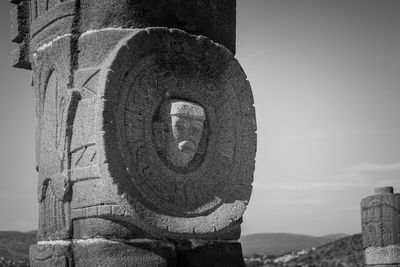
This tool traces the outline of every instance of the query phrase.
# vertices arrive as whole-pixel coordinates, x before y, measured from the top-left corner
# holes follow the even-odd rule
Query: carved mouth
[[[179,143],[179,150],[182,152],[190,154],[194,154],[196,151],[196,147],[194,143],[189,141],[183,141]]]

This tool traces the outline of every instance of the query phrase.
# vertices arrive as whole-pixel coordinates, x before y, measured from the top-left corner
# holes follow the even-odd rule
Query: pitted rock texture
[[[369,247],[365,249],[365,259],[366,265],[379,265],[379,264],[383,265],[387,264],[388,265],[399,264],[400,266],[400,246],[396,245],[388,245],[390,246],[382,247]]]
[[[121,28],[130,29],[152,27],[164,27],[181,29],[193,34],[206,36],[215,41],[222,44],[235,54],[236,22],[236,1],[232,0],[164,0],[160,1],[138,0],[125,1],[121,0],[34,0],[13,1],[16,5],[11,14],[11,35],[12,41],[17,43],[18,47],[13,52],[12,63],[15,68],[32,69],[30,55],[41,45],[52,40],[58,36],[73,34],[75,38],[71,45],[76,50],[76,40],[87,31],[100,30],[107,28]]]
[[[256,126],[252,92],[243,70],[233,56],[235,49],[236,0],[166,0],[156,1],[134,0],[130,1],[114,0],[11,0],[16,6],[12,13],[12,40],[19,45],[13,53],[13,66],[32,70],[36,97],[37,131],[37,153],[39,220],[38,244],[31,247],[31,266],[182,266],[195,264],[190,258],[207,265],[212,261],[229,266],[239,266],[243,263],[240,245],[229,243],[239,238],[242,216],[251,195],[256,147]],[[169,141],[157,137],[159,129],[155,125],[167,122],[159,119],[164,104],[171,100],[188,103],[201,107],[203,115],[189,118],[186,114],[170,114],[167,131],[161,126],[161,136],[168,131]],[[187,238],[206,240],[228,240],[227,243],[184,250],[182,257],[176,256],[175,248],[166,239],[182,240]],[[171,139],[175,139],[179,154],[171,153]],[[176,265],[178,259],[183,260],[182,264]],[[154,238],[146,241],[137,238]]]
[[[155,114],[156,118],[153,119],[153,141],[159,156],[167,164],[171,170],[184,173],[190,171],[189,164],[193,171],[200,163],[202,157],[206,152],[208,134],[203,131],[206,118],[205,110],[199,105],[195,103],[176,99],[168,99],[166,102],[161,104],[158,114]],[[199,147],[201,139],[203,139],[202,147]],[[195,157],[199,160],[194,160]]]
[[[143,240],[127,241],[123,243],[105,239],[94,238],[96,239],[75,240],[60,242],[49,242],[42,244],[32,245],[30,248],[30,266],[45,267],[52,267],[56,266],[65,267],[71,266],[82,267],[93,267],[102,266],[113,267],[126,266],[149,267],[176,267],[176,256],[175,247],[171,244],[165,241],[155,240]]]
[[[177,266],[182,267],[190,266],[191,267],[203,267],[207,266],[228,267],[245,267],[244,259],[242,253],[242,249],[240,243],[236,242],[219,242],[209,243],[202,245],[197,246],[193,246],[193,242],[194,241],[190,242],[183,241],[176,245],[177,257]]]
[[[250,197],[256,148],[255,115],[251,90],[243,70],[228,50],[204,37],[193,36],[182,31],[163,28],[148,28],[131,34],[121,41],[110,55],[102,69],[99,80],[99,108],[98,143],[101,147],[100,164],[107,163],[102,169],[105,176],[112,177],[123,196],[128,196],[128,217],[131,212],[136,213],[148,225],[170,233],[195,234],[208,234],[220,231],[239,222]],[[189,172],[181,173],[172,170],[166,166],[155,150],[153,134],[153,120],[162,102],[171,98],[194,102],[203,107],[207,115],[206,124],[210,133],[205,141],[207,149],[204,155],[204,159]]]
[[[393,194],[393,187],[382,187],[375,190],[376,195],[368,197],[362,200],[361,205],[363,246],[365,250],[365,254],[366,264],[371,266],[382,265],[393,265],[400,264],[400,194]]]
[[[80,0],[80,32],[110,27],[136,28],[159,27],[177,28],[196,35],[203,35],[225,46],[234,53],[235,49],[236,27],[236,0],[133,0],[129,1],[113,0]]]
[[[256,146],[256,127],[252,93],[244,72],[228,50],[204,37],[191,35],[180,30],[161,28],[131,30],[115,29],[88,32],[75,41],[72,35],[60,36],[38,48],[33,55],[34,81],[37,99],[38,131],[37,159],[39,174],[40,228],[39,240],[53,240],[89,236],[93,233],[106,237],[112,236],[108,220],[120,222],[122,228],[115,234],[121,238],[156,237],[180,238],[239,239],[241,218],[251,194]],[[172,99],[194,103],[204,109],[203,128],[196,154],[183,169],[173,167],[160,155],[155,129],[162,105]],[[85,219],[92,219],[106,227],[95,228],[95,224],[85,223]],[[81,52],[76,57],[70,43],[74,43]],[[72,229],[74,225],[83,227],[78,229]],[[73,68],[74,62],[78,64],[79,68]]]
[[[361,204],[362,216],[362,222],[363,244],[364,248],[371,247],[383,247],[391,245],[400,245],[400,194],[383,193],[385,194],[376,195],[368,197],[362,200]]]

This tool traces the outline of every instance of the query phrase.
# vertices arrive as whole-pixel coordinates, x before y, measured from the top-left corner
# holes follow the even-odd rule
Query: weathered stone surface
[[[256,137],[255,116],[250,86],[240,66],[228,50],[204,37],[197,37],[178,30],[170,30],[163,27],[143,30],[120,30],[94,31],[83,36],[75,43],[82,51],[74,62],[73,36],[66,35],[39,46],[33,55],[36,74],[34,80],[37,90],[39,126],[38,139],[39,188],[42,212],[53,212],[53,207],[57,207],[57,218],[47,219],[46,213],[41,215],[42,220],[52,220],[41,227],[51,234],[40,235],[42,241],[71,237],[71,220],[83,220],[87,218],[104,218],[124,222],[128,229],[140,229],[153,237],[213,239],[217,238],[238,239],[240,233],[237,229],[250,196],[253,175]],[[196,143],[199,149],[185,168],[174,168],[165,161],[158,150],[154,128],[157,123],[161,107],[169,99],[188,101],[202,107],[204,114],[203,129]],[[70,66],[80,61],[83,68],[75,70]],[[105,40],[104,45],[96,47],[100,40]],[[137,234],[127,232],[127,236],[137,236]],[[116,37],[123,39],[117,45]],[[103,235],[109,235],[108,229]]]
[[[400,264],[400,246],[398,245],[388,245],[390,246],[382,247],[367,247],[365,250],[365,261],[367,265],[388,264],[390,265],[395,264]]]
[[[37,160],[39,176],[38,190],[40,218],[38,240],[48,240],[67,239],[71,237],[70,201],[72,185],[68,170],[71,170],[70,152],[71,134],[71,127],[74,120],[77,107],[80,96],[78,91],[67,88],[71,77],[70,70],[70,62],[71,56],[70,45],[71,37],[64,37],[56,40],[40,48],[33,54],[34,62],[34,82],[36,91],[38,124],[37,141]]]
[[[26,0],[22,1],[11,1],[11,3],[16,4],[16,8],[15,6],[10,13],[11,25],[11,36],[12,42],[18,43],[18,47],[12,51],[11,63],[13,67],[18,68],[26,69],[31,70],[30,51],[30,37],[29,30],[30,24],[28,11],[29,9],[29,2]]]
[[[361,206],[362,212],[363,248],[372,247],[382,247],[390,245],[400,245],[400,194],[385,193],[368,197],[362,200]]]
[[[59,1],[39,0],[34,1],[30,1],[31,5],[30,12],[31,24],[31,28],[30,30],[32,38],[33,38],[46,28],[52,28],[53,24],[68,17],[72,17],[76,15],[77,2],[75,0]],[[62,30],[58,33],[61,35],[64,34],[71,33],[72,29],[71,24],[66,23],[62,26]]]
[[[235,52],[236,24],[236,1],[232,0],[176,0],[172,1],[168,0],[135,0],[131,1],[109,0],[98,1],[96,0],[80,0],[80,19],[81,21],[79,31],[83,33],[88,30],[96,30],[110,27],[133,28],[160,27],[177,28],[193,34],[206,36],[215,41],[225,46],[233,52]]]
[[[98,142],[103,148],[99,162],[107,162],[106,176],[112,177],[117,184],[122,180],[121,193],[132,197],[126,199],[146,224],[162,230],[167,233],[199,236],[220,231],[237,222],[244,211],[251,187],[255,150],[255,121],[251,91],[242,70],[229,51],[205,38],[193,36],[178,30],[168,30],[161,27],[136,32],[122,40],[108,58],[100,77],[100,104],[101,118],[99,129],[103,130]],[[153,134],[153,123],[163,102],[168,99],[182,99],[196,103],[203,107],[207,116],[202,138],[206,151],[199,157],[198,161],[189,172],[179,172],[167,166],[156,152]],[[244,77],[233,84],[230,79],[237,76]],[[126,185],[125,176],[131,180],[129,188]],[[243,166],[253,166],[248,169]]]
[[[146,267],[176,267],[176,255],[175,248],[172,244],[165,241],[153,240],[145,239],[128,241],[124,243],[100,238],[93,239],[75,239],[71,241],[56,242],[40,244],[31,246],[30,250],[31,260],[31,266],[50,267],[58,266],[63,267],[75,266],[80,267],[104,266],[111,267],[129,266]]]
[[[211,242],[209,243],[196,240],[189,240],[185,241],[181,241],[176,244],[177,260],[177,266],[203,267],[204,266],[227,267],[243,267],[245,266],[242,253],[242,247],[239,242]]]
[[[15,7],[14,7],[10,13],[11,23],[11,34],[12,42],[18,43],[22,43],[28,36],[29,32],[29,25],[28,18],[29,20],[28,12],[28,8],[25,2],[21,2]]]
[[[362,224],[363,244],[365,251],[366,263],[367,265],[388,264],[400,264],[400,194],[393,194],[393,187],[377,188],[376,191],[376,195],[368,197],[362,200],[361,204],[362,216]]]
[[[159,156],[170,169],[182,173],[187,172],[197,167],[203,155],[206,151],[205,142],[203,142],[203,148],[199,148],[199,146],[202,136],[206,137],[207,135],[203,133],[204,125],[206,118],[205,110],[198,104],[191,102],[174,99],[168,99],[161,104],[159,114],[154,115],[158,118],[153,121],[153,134],[155,146]],[[199,159],[195,160],[195,156]]]
[[[240,244],[230,242],[239,239],[243,213],[251,195],[256,149],[256,126],[252,92],[245,74],[233,56],[235,49],[235,16],[236,0],[163,0],[159,1],[83,0],[14,0],[18,5],[12,14],[12,39],[20,45],[13,55],[13,66],[33,69],[38,123],[37,130],[37,155],[39,215],[39,244],[31,248],[31,264],[37,266],[198,266],[194,264],[222,266],[243,266]],[[203,240],[202,246],[189,247],[181,246],[188,239]],[[165,239],[172,240],[178,245],[180,264],[176,262],[175,248]],[[145,242],[137,238],[152,238]],[[227,240],[217,244],[213,240]]]
[[[73,256],[72,247],[70,242],[64,241],[57,244],[46,244],[32,245],[30,248],[30,266],[35,267],[55,267],[53,266],[66,267],[73,266]]]
[[[193,240],[188,241],[182,241],[176,245],[177,257],[177,266],[204,267],[204,266],[227,267],[244,267],[245,265],[243,258],[241,245],[237,242],[225,242],[203,243]]]
[[[32,69],[31,63],[29,57],[29,46],[27,42],[24,42],[20,44],[12,51],[11,60],[11,65],[16,68],[18,68],[30,70]]]

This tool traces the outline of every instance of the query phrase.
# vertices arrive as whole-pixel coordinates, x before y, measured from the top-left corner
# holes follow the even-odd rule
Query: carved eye
[[[162,130],[165,134],[166,133],[170,132],[168,126],[167,125],[163,125]]]
[[[194,137],[199,137],[201,134],[201,128],[199,127],[193,127],[192,130],[191,135]]]
[[[185,127],[186,129],[185,125],[180,123],[181,124],[177,124],[176,126],[178,133],[184,133],[185,131]]]

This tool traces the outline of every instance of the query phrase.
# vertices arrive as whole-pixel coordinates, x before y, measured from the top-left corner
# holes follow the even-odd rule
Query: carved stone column
[[[239,238],[242,217],[251,194],[256,146],[256,125],[251,88],[241,67],[234,57],[236,2],[230,0],[12,0],[18,6],[11,12],[13,41],[20,45],[14,53],[13,66],[32,70],[37,102],[36,109],[38,121],[37,135],[38,195],[40,211],[38,243],[30,248],[31,266],[244,266]]]
[[[375,189],[375,195],[363,199],[361,203],[362,217],[362,230],[363,244],[365,255],[366,266],[383,266],[400,267],[400,194],[393,194],[393,187],[383,187]]]

